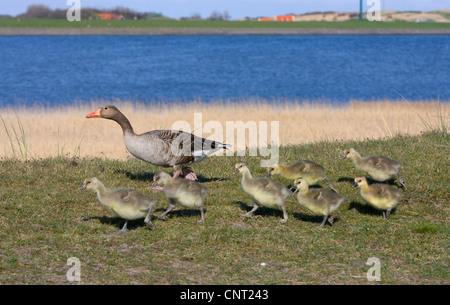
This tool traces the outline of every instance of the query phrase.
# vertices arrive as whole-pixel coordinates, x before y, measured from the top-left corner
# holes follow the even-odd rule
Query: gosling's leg
[[[334,217],[330,216],[328,217],[328,221],[332,227],[333,223],[334,225]]]
[[[407,189],[406,187],[404,178],[401,175],[400,169],[397,174],[399,179],[399,181],[402,186],[404,191],[408,190]]]
[[[198,221],[199,224],[203,224],[204,222],[204,211],[203,207],[200,207],[201,216],[201,220]]]
[[[152,210],[152,206],[149,210],[149,211],[144,220],[144,222],[149,229],[152,229],[153,227],[153,225],[150,218],[151,218]]]
[[[252,210],[245,214],[240,215],[243,217],[250,218],[254,212],[258,209],[258,205],[256,203],[254,199],[253,202],[253,206]]]
[[[390,215],[392,209],[388,209],[386,212],[386,214],[385,219],[389,219]]]
[[[384,210],[382,213],[383,215],[383,219],[387,220],[386,214]]]
[[[162,220],[166,220],[166,216],[174,207],[174,206],[170,200],[169,201],[169,206],[167,210],[162,214],[158,216],[158,219]]]
[[[189,167],[186,167],[182,168],[183,175],[185,179],[190,180],[198,180],[197,176],[196,175],[192,170],[193,169],[187,168]]]
[[[334,187],[329,178],[325,176],[325,179],[328,183],[331,189],[336,193],[338,193],[336,189]]]
[[[282,205],[281,208],[283,212],[283,219],[278,222],[282,223],[286,223],[288,219],[288,216],[284,205]]]
[[[121,230],[117,231],[116,234],[124,234],[128,232],[127,226],[128,222],[128,220],[126,220],[124,225]]]
[[[324,227],[327,221],[328,217],[328,215],[324,215],[323,220],[320,226],[320,227]]]

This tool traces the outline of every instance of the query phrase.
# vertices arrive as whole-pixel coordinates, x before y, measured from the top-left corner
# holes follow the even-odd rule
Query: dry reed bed
[[[206,104],[198,102],[172,105],[156,104],[148,106],[138,103],[118,101],[100,101],[61,107],[21,107],[0,109],[0,113],[4,124],[0,129],[1,157],[6,158],[14,157],[13,145],[16,157],[24,159],[22,148],[27,150],[26,159],[62,156],[69,157],[102,157],[121,160],[131,157],[124,146],[120,126],[114,122],[100,119],[86,119],[85,115],[105,104],[114,104],[128,117],[136,132],[140,133],[155,129],[170,129],[173,122],[181,120],[186,121],[194,128],[194,112],[201,113],[203,124],[211,120],[221,122],[224,129],[223,139],[226,139],[225,128],[225,121],[269,121],[268,125],[270,130],[270,121],[279,121],[279,136],[281,145],[302,144],[322,141],[375,139],[403,134],[415,135],[435,127],[442,128],[443,124],[448,131],[450,104],[433,101],[417,102],[396,101],[350,102],[342,106],[319,103],[252,101],[244,101],[231,103],[219,102]],[[209,137],[209,133],[202,136]]]

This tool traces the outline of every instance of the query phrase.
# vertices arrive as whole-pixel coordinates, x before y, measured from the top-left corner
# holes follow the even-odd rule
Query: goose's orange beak
[[[98,108],[98,109],[89,114],[86,115],[86,118],[100,118],[101,116],[100,112],[101,108]]]

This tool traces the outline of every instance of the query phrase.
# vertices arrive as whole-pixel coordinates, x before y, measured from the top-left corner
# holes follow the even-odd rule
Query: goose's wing
[[[367,163],[371,166],[377,168],[382,168],[384,163],[386,162],[386,158],[385,158],[381,156],[374,156],[376,155],[367,157]]]
[[[323,199],[323,197],[324,199],[323,194],[321,190],[319,191],[315,194],[314,199],[318,201]]]
[[[174,159],[174,164],[188,164],[201,161],[209,155],[220,149],[229,147],[230,145],[196,136],[193,134],[181,131],[171,130],[159,130],[154,132],[156,136],[167,145],[167,153],[170,153]]]

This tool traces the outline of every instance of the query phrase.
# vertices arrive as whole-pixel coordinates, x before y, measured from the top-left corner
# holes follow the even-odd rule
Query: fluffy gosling
[[[323,166],[308,160],[299,160],[301,161],[296,161],[287,166],[285,165],[277,164],[272,167],[268,167],[267,170],[266,177],[273,175],[279,174],[285,178],[292,180],[302,177],[308,185],[313,185],[320,181],[325,180],[327,181],[331,189],[337,193],[336,189],[334,187],[329,179],[325,174],[325,170]]]
[[[399,189],[386,184],[382,184],[378,183],[369,185],[365,177],[355,177],[353,187],[359,187],[362,198],[366,200],[370,205],[379,210],[383,210],[383,218],[388,219],[390,215],[391,210],[396,207],[399,202],[403,192]]]
[[[405,191],[407,190],[405,183],[405,181],[402,177],[400,172],[401,162],[382,156],[378,155],[370,155],[363,158],[355,149],[351,148],[350,149],[346,149],[340,159],[344,159],[348,158],[353,160],[353,163],[356,169],[362,171],[366,173],[372,178],[377,181],[382,182],[392,179],[397,175],[400,183]]]
[[[80,189],[92,189],[96,191],[98,200],[101,204],[111,209],[121,218],[125,219],[125,223],[122,229],[115,233],[121,234],[127,232],[127,225],[129,220],[135,220],[145,217],[144,222],[148,228],[152,229],[152,223],[150,219],[152,212],[157,200],[154,198],[146,196],[132,189],[122,187],[111,190],[106,189],[102,182],[100,182],[97,178],[94,177],[85,179]]]
[[[283,219],[279,221],[284,224],[288,219],[288,218],[284,204],[285,200],[293,193],[281,184],[271,179],[261,177],[253,178],[250,171],[244,163],[237,163],[235,166],[235,173],[241,173],[242,175],[241,185],[243,190],[247,193],[252,196],[253,202],[253,206],[252,210],[245,214],[241,215],[241,216],[249,218],[257,210],[259,206],[270,207],[268,208],[281,207],[283,214]]]
[[[153,178],[154,182],[153,185],[163,185],[164,187],[163,191],[168,199],[169,207],[165,212],[158,217],[158,219],[165,220],[168,213],[173,209],[175,204],[178,203],[187,208],[196,208],[200,209],[202,219],[198,221],[199,225],[204,223],[204,209],[203,209],[205,200],[208,190],[206,187],[195,181],[182,178],[173,179],[170,175],[164,172],[156,173]]]
[[[325,189],[319,188],[309,188],[308,184],[304,178],[297,178],[294,182],[293,188],[297,188],[297,199],[300,204],[301,205],[309,209],[313,214],[318,215],[324,215],[323,220],[320,227],[324,227],[327,221],[333,226],[334,218],[330,215],[341,205],[345,198],[337,193]]]

